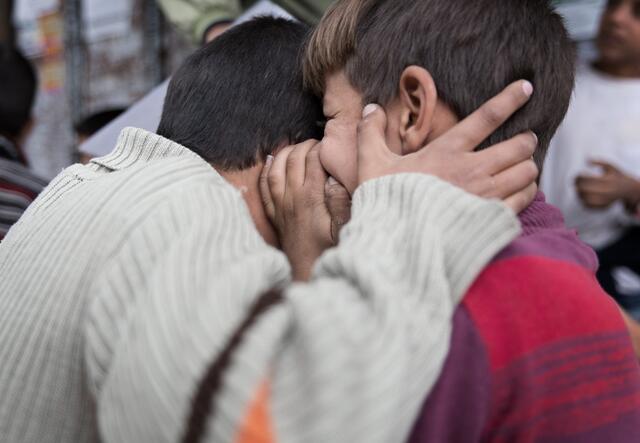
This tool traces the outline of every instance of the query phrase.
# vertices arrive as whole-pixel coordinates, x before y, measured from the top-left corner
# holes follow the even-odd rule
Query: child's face
[[[321,162],[327,173],[337,180],[352,194],[357,186],[357,127],[362,115],[363,106],[361,94],[351,85],[343,71],[338,72],[327,75],[325,83],[325,93],[323,99],[323,108],[324,114],[327,119],[320,155]],[[387,131],[387,143],[392,151],[399,153],[399,140],[393,124],[390,119]]]
[[[598,48],[603,61],[614,64],[627,63],[637,64],[640,60],[640,0],[609,0],[602,17],[597,43]]]

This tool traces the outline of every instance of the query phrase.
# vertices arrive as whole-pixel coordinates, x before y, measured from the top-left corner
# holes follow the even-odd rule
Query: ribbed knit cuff
[[[345,235],[359,235],[367,242],[375,242],[375,236],[388,236],[401,227],[406,231],[398,240],[406,243],[406,248],[414,248],[416,257],[425,252],[420,250],[421,239],[427,234],[426,229],[435,230],[443,248],[445,269],[455,297],[462,297],[484,266],[502,249],[521,232],[520,224],[514,213],[500,201],[481,199],[435,177],[422,174],[398,174],[366,182],[357,189],[353,197],[352,223],[365,227],[356,233],[345,228]]]

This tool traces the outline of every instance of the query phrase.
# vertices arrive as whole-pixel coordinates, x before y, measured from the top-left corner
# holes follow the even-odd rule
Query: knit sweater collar
[[[175,142],[161,136],[139,128],[127,127],[120,134],[115,149],[108,155],[98,158],[92,160],[92,163],[99,165],[114,171],[121,170],[134,165],[167,158],[191,156],[204,162],[199,156],[187,148]]]
[[[522,226],[524,236],[532,235],[547,229],[560,229],[565,228],[564,219],[559,209],[547,203],[544,194],[539,191],[534,200],[529,207],[524,210],[519,216]]]
[[[519,215],[522,228],[522,235],[497,257],[504,258],[516,255],[540,255],[576,264],[595,274],[598,267],[598,260],[593,250],[579,239],[576,231],[566,227],[562,213],[559,209],[547,203],[543,193],[539,192],[531,205]]]

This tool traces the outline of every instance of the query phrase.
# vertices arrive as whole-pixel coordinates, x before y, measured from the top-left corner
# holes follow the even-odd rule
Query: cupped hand
[[[587,207],[594,209],[606,209],[614,203],[621,200],[630,210],[634,212],[640,202],[640,181],[637,180],[625,174],[616,167],[609,163],[602,161],[591,161],[592,166],[599,166],[602,170],[602,175],[598,176],[588,175],[582,175],[576,178],[576,189],[580,198]]]
[[[446,133],[417,152],[402,156],[393,153],[385,143],[386,115],[382,108],[374,104],[366,105],[358,130],[358,184],[387,175],[402,173],[422,173],[436,176],[480,197],[501,199],[517,214],[529,206],[538,191],[536,181],[539,171],[532,157],[539,141],[533,132],[522,133],[508,140],[478,152],[473,151],[478,146],[518,110],[527,103],[533,91],[532,84],[523,80],[512,84]]]
[[[309,280],[313,265],[319,256],[328,248],[337,243],[339,229],[349,220],[351,203],[349,194],[343,186],[333,180],[329,179],[320,162],[319,155],[320,143],[314,139],[300,144],[284,148],[274,157],[268,157],[260,179],[260,185],[263,202],[266,213],[278,232],[282,248],[291,263],[293,279],[299,281]]]

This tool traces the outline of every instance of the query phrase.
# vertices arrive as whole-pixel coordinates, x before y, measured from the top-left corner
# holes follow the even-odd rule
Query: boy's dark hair
[[[313,94],[303,89],[300,56],[308,31],[306,25],[279,18],[261,17],[233,28],[191,55],[173,77],[169,86],[158,133],[192,150],[207,161],[224,170],[236,170],[249,168],[284,144],[294,144],[312,138],[321,138],[322,130],[318,122],[323,120],[321,104]]]
[[[93,113],[85,117],[74,125],[74,130],[77,134],[88,137],[93,135],[111,122],[124,112],[125,108],[114,108]]]
[[[338,0],[327,13],[310,39],[304,63],[305,82],[318,94],[323,94],[325,75],[343,68],[352,85],[361,92],[365,101],[387,105],[397,96],[400,77],[406,66],[417,65],[429,70],[437,86],[439,97],[460,119],[467,116],[513,81],[525,78],[533,83],[535,91],[530,102],[480,146],[486,147],[530,129],[539,136],[539,147],[536,153],[536,162],[541,166],[552,137],[566,114],[574,84],[575,48],[559,15],[555,13],[548,0]]]
[[[30,118],[37,87],[37,80],[35,70],[29,61],[15,48],[0,44],[0,133],[10,137],[17,137],[27,124]]]

